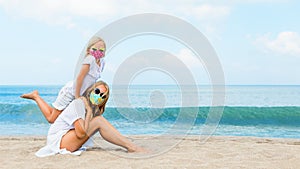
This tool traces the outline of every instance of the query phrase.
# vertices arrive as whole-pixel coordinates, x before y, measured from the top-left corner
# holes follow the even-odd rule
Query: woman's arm
[[[89,127],[90,120],[92,119],[92,110],[87,101],[86,98],[82,97],[79,98],[82,99],[85,105],[86,113],[86,115],[85,120],[81,119],[81,118],[75,121],[74,124],[76,136],[79,138],[82,138],[86,136],[87,131]]]
[[[81,119],[77,119],[74,123],[76,137],[80,139],[85,137],[87,134],[87,133],[84,126],[85,126],[85,122],[84,120],[80,118]]]
[[[90,120],[92,119],[92,110],[89,104],[88,103],[87,99],[84,97],[80,97],[83,101],[85,105],[86,112],[85,121],[85,125],[84,126],[86,130],[88,129]]]
[[[75,97],[75,98],[79,98],[80,96],[80,92],[82,85],[84,79],[88,72],[90,68],[90,65],[88,64],[83,64],[81,69],[77,77],[76,82]]]
[[[91,111],[89,111],[90,113],[87,113],[86,118],[84,121],[82,118],[78,119],[74,122],[74,126],[76,135],[78,138],[84,138],[86,135],[89,127],[90,121],[92,117],[91,117]],[[89,116],[90,118],[88,118]]]

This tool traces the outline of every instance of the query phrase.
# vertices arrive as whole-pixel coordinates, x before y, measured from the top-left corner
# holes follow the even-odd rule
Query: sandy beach
[[[183,138],[178,137],[166,138],[146,136],[133,136],[129,137],[137,144],[141,145],[152,151],[147,154],[135,154],[127,153],[122,149],[107,143],[99,137],[95,139],[96,144],[91,148],[84,152],[80,156],[68,155],[58,155],[41,158],[36,157],[34,153],[46,144],[46,136],[0,136],[1,144],[0,151],[1,161],[1,168],[94,168],[252,168],[268,168],[273,169],[278,168],[282,169],[289,168],[299,168],[300,164],[300,139],[294,139],[257,138],[253,137],[222,137],[218,136],[210,137],[206,142],[201,143],[198,136],[190,136]],[[176,142],[174,146],[168,147],[168,140],[173,140],[172,144]]]

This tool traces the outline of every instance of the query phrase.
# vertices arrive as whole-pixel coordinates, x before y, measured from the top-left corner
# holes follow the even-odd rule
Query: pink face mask
[[[103,48],[98,49],[93,47],[92,47],[90,51],[90,54],[96,58],[94,59],[99,59],[105,56],[105,49]]]

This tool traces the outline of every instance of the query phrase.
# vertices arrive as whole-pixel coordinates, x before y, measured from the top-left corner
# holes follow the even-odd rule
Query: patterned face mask
[[[95,47],[91,47],[90,52],[91,55],[95,57],[95,59],[99,59],[104,57],[105,55],[105,48],[99,48],[99,49]]]
[[[106,97],[107,96],[103,94],[105,93],[101,93],[100,89],[96,88],[95,89],[92,93],[91,91],[90,98],[90,100],[92,104],[97,105],[101,105],[104,101]]]

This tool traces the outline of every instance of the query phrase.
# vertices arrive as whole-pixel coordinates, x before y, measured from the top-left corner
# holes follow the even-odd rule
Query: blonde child
[[[100,78],[100,75],[103,70],[105,63],[104,59],[106,46],[104,40],[98,37],[94,37],[90,40],[86,50],[86,54],[84,59],[79,73],[76,78],[75,82],[70,82],[65,85],[60,91],[54,103],[52,103],[53,108],[41,98],[37,90],[33,91],[33,92],[21,95],[21,97],[27,99],[31,99],[35,101],[45,117],[49,123],[53,123],[59,115],[73,100],[78,98],[83,95],[87,88],[96,82],[96,80]]]

